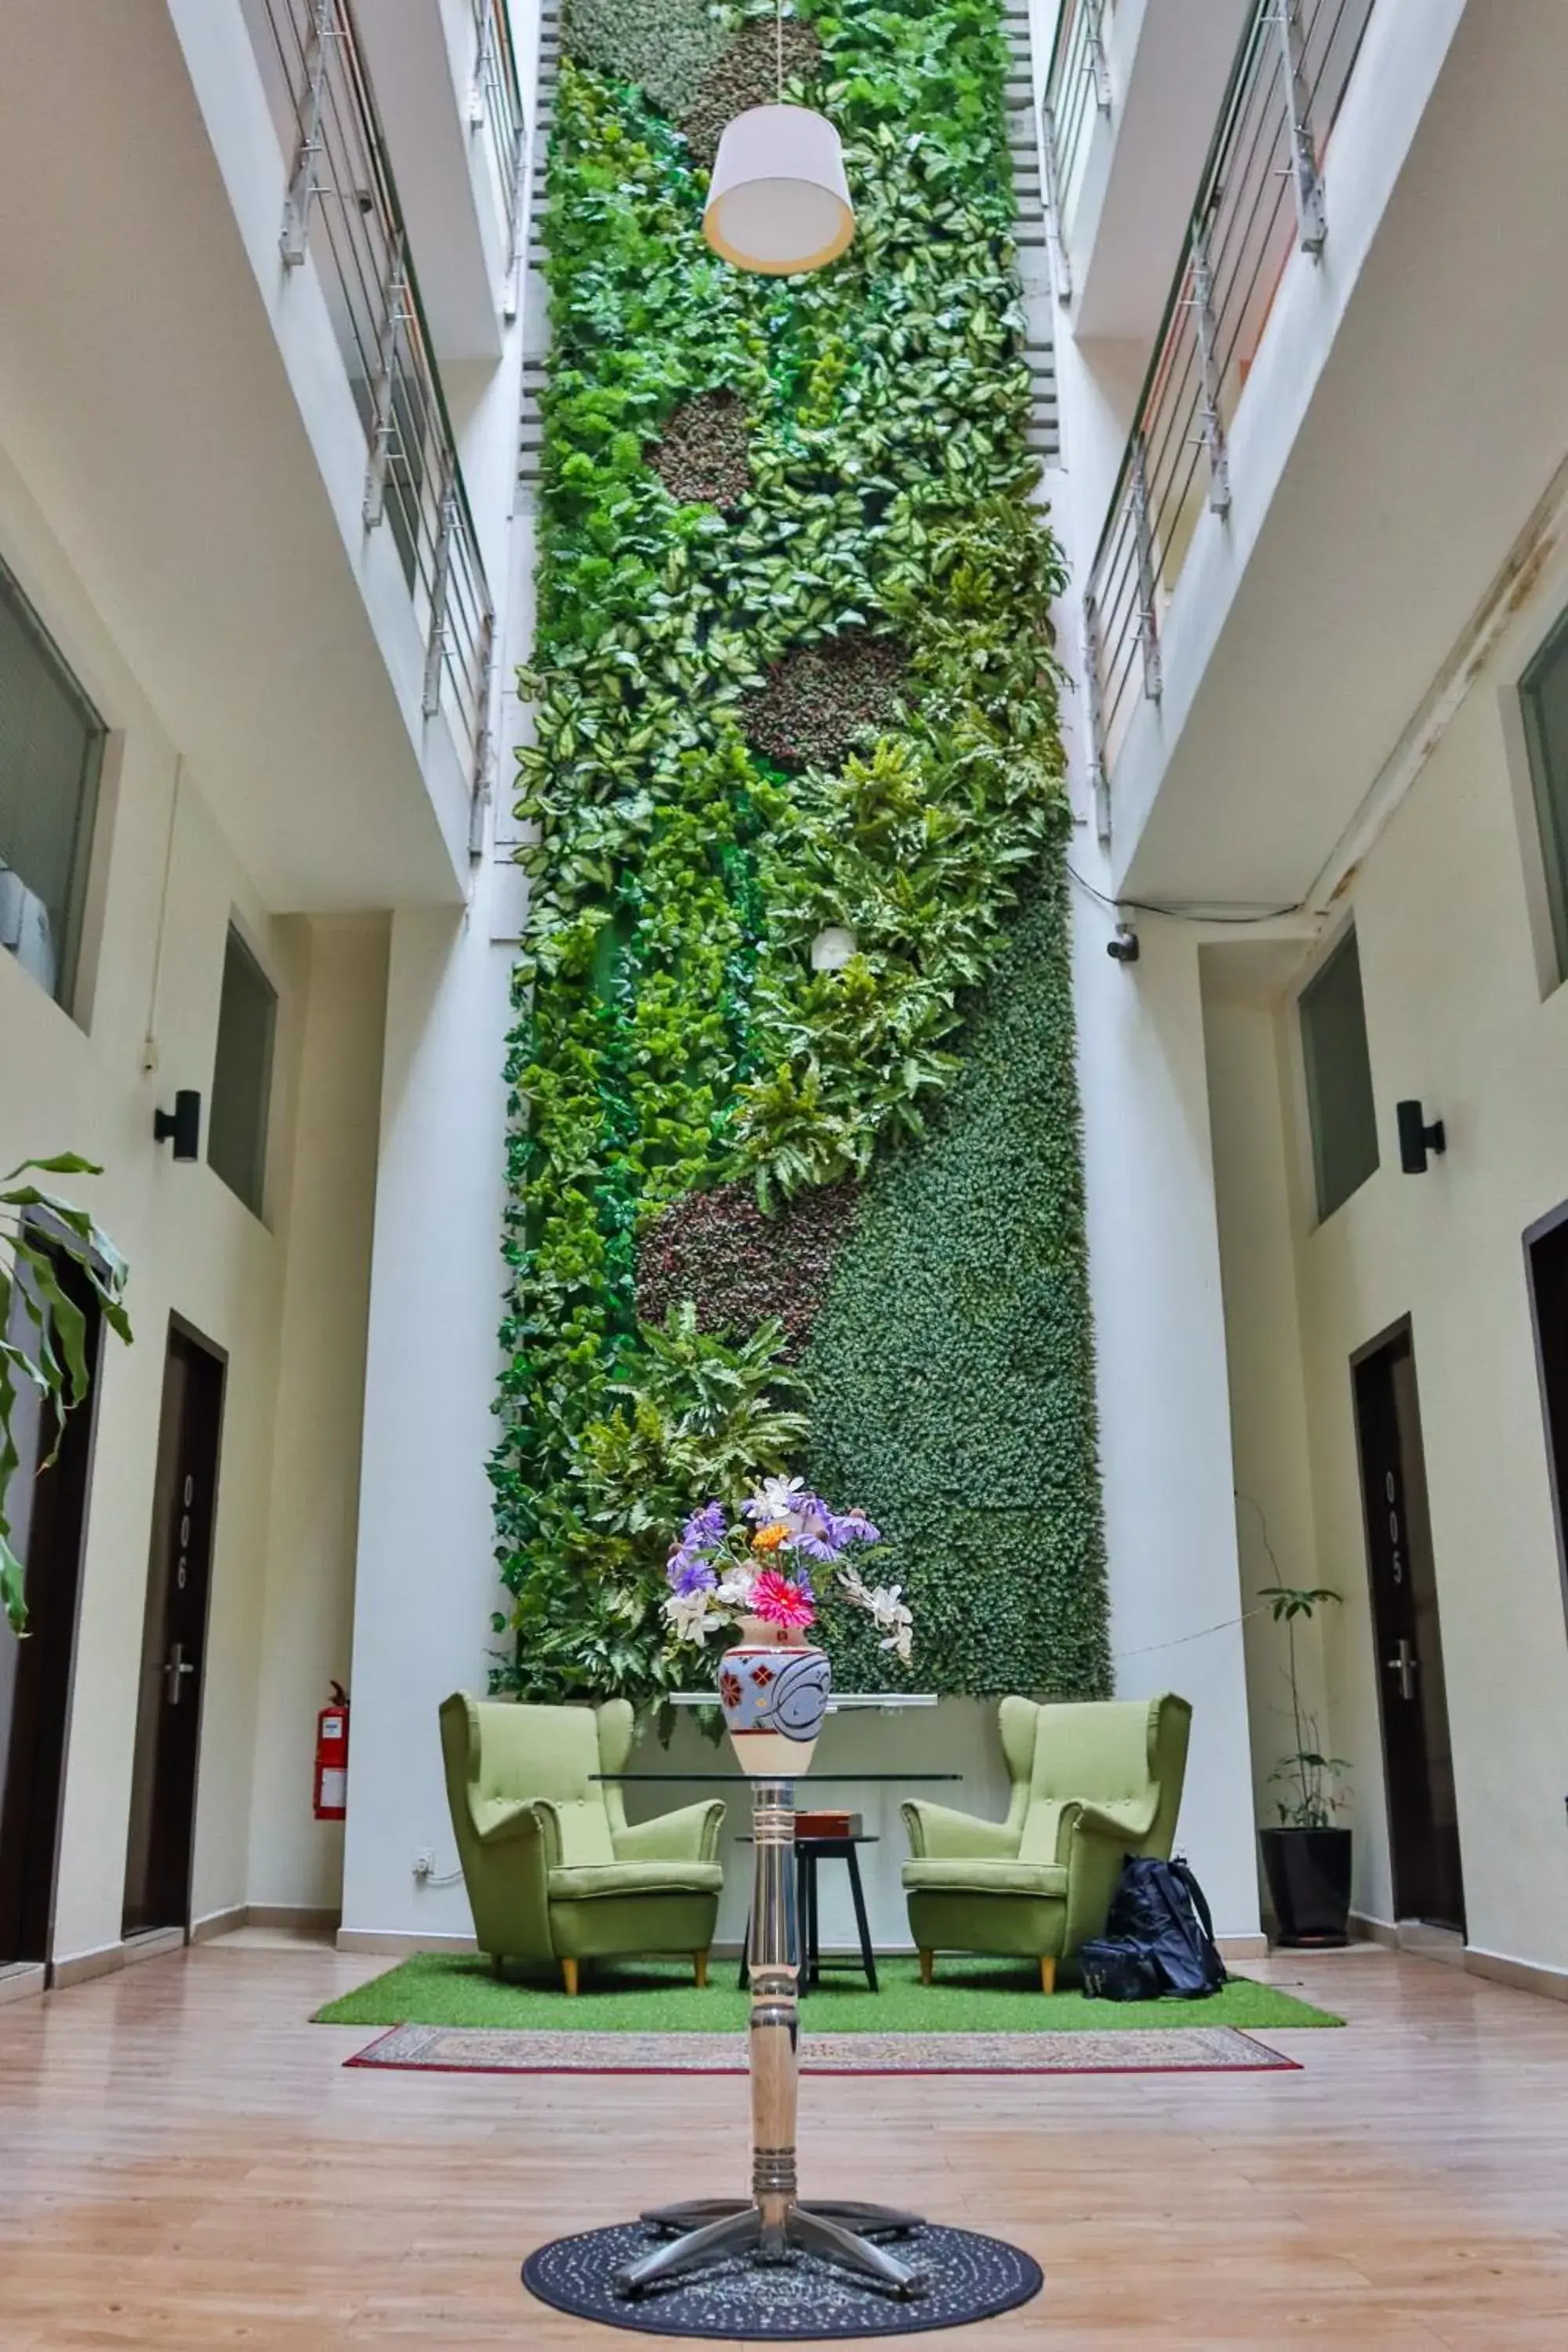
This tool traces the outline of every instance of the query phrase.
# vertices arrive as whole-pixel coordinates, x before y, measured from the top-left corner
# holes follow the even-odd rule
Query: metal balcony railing
[[[293,154],[279,244],[290,269],[313,259],[367,441],[362,517],[367,532],[387,528],[395,545],[426,650],[421,707],[427,719],[445,713],[472,781],[477,825],[489,782],[494,611],[436,365],[383,135],[359,50],[351,0],[253,0],[270,29],[273,51],[260,61],[281,131]]]
[[[1231,504],[1227,436],[1291,251],[1321,254],[1329,228],[1320,163],[1355,63],[1374,0],[1258,0],[1242,38],[1110,503],[1084,593],[1084,670],[1090,755],[1100,838],[1110,839],[1110,783],[1141,698],[1159,701],[1163,688],[1161,642],[1163,618],[1205,505],[1223,517]]]
[[[1041,142],[1044,205],[1053,286],[1059,304],[1067,305],[1072,297],[1072,279],[1065,234],[1065,209],[1075,193],[1089,140],[1098,116],[1110,116],[1112,100],[1104,38],[1107,0],[1061,0],[1041,101]]]
[[[519,296],[521,233],[526,198],[527,128],[507,0],[473,0],[475,28],[475,67],[469,101],[469,126],[484,135],[489,151],[507,257],[503,306],[509,319],[516,316]]]

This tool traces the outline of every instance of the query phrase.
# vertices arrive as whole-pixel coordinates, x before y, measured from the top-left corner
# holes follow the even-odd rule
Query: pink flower
[[[773,1570],[766,1570],[757,1577],[748,1606],[752,1613],[770,1622],[788,1627],[805,1628],[815,1622],[815,1610],[810,1596],[785,1576]]]

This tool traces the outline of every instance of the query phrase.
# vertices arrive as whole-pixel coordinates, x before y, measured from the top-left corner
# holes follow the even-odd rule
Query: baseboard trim
[[[403,1957],[426,1950],[474,1953],[479,1948],[475,1937],[392,1931],[338,1928],[335,1947],[340,1952]]]
[[[1451,1954],[1405,1932],[1399,1925],[1353,1912],[1350,1921],[1354,1931],[1364,1938],[1409,1956],[1435,1960],[1440,1965],[1459,1966],[1466,1972],[1498,1984],[1563,2002],[1568,2002],[1568,1970],[1521,1959],[1468,1945]]]
[[[242,1925],[279,1929],[328,1930],[336,1933],[341,1924],[341,1908],[336,1906],[317,1906],[262,1904],[253,1904],[247,1906]]]
[[[125,1948],[123,1943],[117,1943],[54,1959],[49,1969],[50,1989],[56,1990],[67,1989],[120,1970],[125,1966]]]
[[[38,1996],[46,1990],[47,1971],[43,1962],[19,1962],[0,1967],[0,2005]]]
[[[1269,1950],[1268,1939],[1262,1932],[1235,1935],[1221,1935],[1215,1937],[1216,1947],[1222,1958],[1227,1965],[1267,1958]]]
[[[1525,1961],[1471,1947],[1466,1949],[1464,1964],[1468,1972],[1499,1984],[1563,2002],[1568,2000],[1568,1970]]]
[[[191,1924],[190,1939],[192,1944],[204,1943],[231,1932],[247,1924],[248,1918],[247,1906],[242,1904],[229,1906],[207,1915]]]

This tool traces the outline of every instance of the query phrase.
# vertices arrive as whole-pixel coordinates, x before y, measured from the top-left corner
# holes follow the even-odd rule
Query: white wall
[[[463,1890],[416,1886],[411,1864],[421,1847],[450,1853],[436,1708],[453,1688],[484,1689],[493,1611],[505,1599],[497,1583],[487,1462],[494,1443],[503,1267],[500,1254],[507,1109],[501,1076],[514,948],[489,942],[487,910],[491,868],[483,868],[470,915],[457,921],[437,909],[397,914],[392,930],[366,1380],[353,1644],[353,1684],[343,1923],[348,1931],[468,1932]]]
[[[1191,926],[1141,919],[1142,961],[1123,968],[1105,954],[1112,919],[1082,890],[1075,890],[1075,981],[1085,1133],[1089,1242],[1117,1693],[1128,1696],[1174,1689],[1194,1705],[1192,1747],[1178,1837],[1211,1901],[1218,1933],[1233,1937],[1258,1932],[1249,1745],[1218,1243],[1215,1224],[1196,930]],[[1089,853],[1081,838],[1071,854],[1082,871]]]
[[[270,919],[211,813],[201,777],[183,768],[175,798],[176,753],[15,472],[0,455],[0,550],[112,730],[97,837],[77,1021],[0,953],[0,1164],[69,1148],[102,1162],[105,1176],[71,1184],[130,1258],[133,1348],[105,1341],[70,1723],[53,1953],[64,1960],[118,1946],[163,1351],[171,1311],[184,1318],[228,1357],[199,1778],[192,1906],[196,1919],[249,1900],[253,1758],[263,1656],[275,1711],[300,1708],[343,1659],[326,1625],[286,1600],[287,1574],[268,1598],[274,1425],[282,1371],[285,1431],[313,1425],[329,1482],[334,1415],[342,1468],[353,1477],[355,1355],[363,1347],[363,1300],[356,1328],[351,1269],[366,1256],[379,1045],[374,963],[328,933],[313,960],[307,924]],[[177,1165],[152,1136],[153,1111],[185,1086],[210,1100],[224,950],[231,919],[239,924],[280,994],[265,1223],[251,1214],[205,1163]],[[331,1899],[298,1835],[260,1840],[267,1897],[296,1906]],[[290,1234],[307,1239],[286,1355],[280,1356]],[[304,1501],[280,1475],[291,1568]],[[365,1147],[354,1161],[355,1098],[371,1073]],[[264,1717],[264,1767],[269,1777],[279,1731]],[[147,1035],[156,1043],[157,1073],[142,1071]],[[164,943],[154,992],[161,908]],[[320,1584],[312,1606],[331,1614]]]
[[[343,1830],[316,1822],[311,1811],[315,1719],[334,1679],[349,1685],[365,1349],[390,925],[386,918],[318,919],[305,927],[310,987],[300,1047],[294,1161],[289,1180],[275,1444],[268,1496],[267,1580],[258,1659],[259,1678],[246,1899],[250,1906],[336,1911],[341,1900]]]
[[[1354,876],[1328,935],[1351,913],[1357,931],[1381,1147],[1380,1168],[1330,1219],[1317,1223],[1301,1091],[1296,996],[1316,954],[1282,988],[1278,966],[1209,987],[1209,1068],[1238,1483],[1264,1500],[1285,1581],[1336,1586],[1346,1601],[1322,1621],[1331,1749],[1351,1759],[1357,1909],[1378,1920],[1393,1916],[1377,1682],[1352,1399],[1352,1354],[1409,1316],[1417,1374],[1458,1791],[1469,1943],[1477,1950],[1568,1970],[1568,1862],[1562,1806],[1568,1785],[1568,1645],[1521,1235],[1568,1195],[1568,991],[1552,984],[1531,914],[1540,853],[1518,751],[1514,681],[1568,599],[1568,565],[1560,559],[1532,593]],[[1408,1095],[1445,1118],[1450,1149],[1418,1179],[1400,1172],[1393,1107]],[[1253,1630],[1255,1743],[1261,1769],[1284,1743],[1259,1705],[1270,1684],[1267,1627]]]
[[[1526,894],[1527,862],[1537,857],[1532,828],[1521,832],[1505,725],[1510,681],[1568,595],[1561,566],[1486,673],[1355,877],[1353,894],[1383,1164],[1359,1192],[1315,1232],[1299,1131],[1289,1150],[1322,1581],[1344,1584],[1352,1601],[1328,1633],[1335,1747],[1357,1760],[1358,1903],[1375,1916],[1391,1916],[1375,1691],[1348,1366],[1349,1354],[1406,1313],[1412,1318],[1453,1734],[1470,1943],[1480,1948],[1568,1969],[1568,1864],[1563,1810],[1568,1781],[1568,1647],[1521,1235],[1568,1194],[1568,991],[1542,994]],[[1393,1105],[1409,1094],[1446,1118],[1450,1150],[1418,1180],[1399,1172]]]
[[[1246,1620],[1245,1639],[1256,1804],[1259,1821],[1273,1822],[1279,1790],[1268,1784],[1274,1768],[1296,1745],[1286,1667],[1286,1637],[1258,1594],[1270,1585],[1312,1586],[1319,1579],[1296,1266],[1290,1246],[1291,1195],[1280,1099],[1278,1002],[1292,969],[1301,962],[1303,941],[1208,946],[1202,953],[1205,1034],[1227,1357],[1237,1537]],[[1304,1703],[1320,1722],[1326,1720],[1320,1628],[1298,1622],[1296,1638]]]
[[[243,1893],[256,1636],[264,1551],[279,1295],[279,1243],[203,1163],[178,1167],[152,1137],[153,1110],[187,1085],[209,1098],[224,948],[231,914],[237,915],[281,995],[272,1166],[288,1161],[300,978],[294,942],[263,911],[205,805],[199,778],[184,776],[171,832],[176,753],[102,632],[21,484],[0,458],[0,547],[116,734],[97,844],[98,938],[89,943],[90,998],[80,1027],[5,955],[0,963],[0,1160],[72,1148],[104,1163],[106,1176],[75,1186],[131,1259],[134,1349],[106,1342],[83,1582],[55,1939],[57,1958],[117,1943],[164,1339],[174,1309],[230,1355],[223,1471],[216,1540],[195,1868],[196,1909],[213,1909]],[[157,1005],[151,991],[166,854],[169,899]],[[142,1043],[151,1026],[159,1045],[158,1075],[142,1075]]]

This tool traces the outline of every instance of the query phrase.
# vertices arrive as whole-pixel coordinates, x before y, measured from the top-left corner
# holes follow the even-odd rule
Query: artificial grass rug
[[[716,1962],[709,1988],[697,1989],[688,1962],[599,1962],[584,1965],[579,1996],[566,1996],[553,1969],[497,1976],[483,1955],[419,1953],[317,2011],[312,2022],[359,2027],[408,2024],[561,2032],[722,2032],[745,2027],[750,2000],[734,1984],[734,1962]],[[1044,1996],[1033,1964],[967,1956],[939,1959],[935,1984],[922,1987],[914,1958],[879,1960],[880,1990],[874,1994],[857,1975],[831,1973],[802,2000],[802,2021],[815,2033],[1028,2033],[1229,2025],[1240,2029],[1340,2026],[1343,2020],[1274,1987],[1240,1977],[1208,2000],[1118,2003],[1089,2000],[1072,1987]]]

